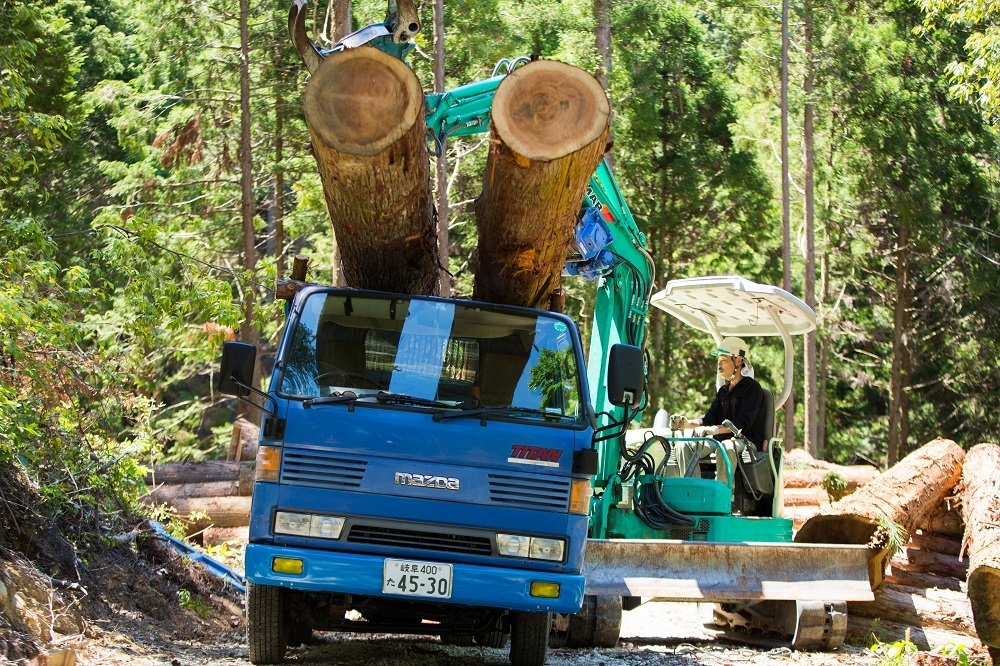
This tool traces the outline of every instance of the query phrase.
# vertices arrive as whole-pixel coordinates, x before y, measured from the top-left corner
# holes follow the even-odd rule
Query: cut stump
[[[562,270],[574,240],[574,229],[589,180],[607,150],[610,125],[610,105],[602,86],[592,75],[575,67],[555,61],[534,61],[510,73],[497,88],[492,105],[490,129],[490,148],[482,190],[475,207],[478,229],[477,267],[474,285],[474,299],[483,301],[546,308],[560,288]]]
[[[361,47],[331,53],[314,72],[305,90],[304,109],[328,209],[343,262],[343,272],[348,284],[356,288],[413,294],[433,294],[438,268],[437,230],[431,195],[430,171],[424,116],[424,97],[416,76],[402,61],[375,48]]]

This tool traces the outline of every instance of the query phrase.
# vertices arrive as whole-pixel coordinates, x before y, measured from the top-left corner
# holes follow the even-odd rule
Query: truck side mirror
[[[615,405],[628,408],[634,408],[640,405],[644,391],[645,378],[644,365],[644,355],[641,348],[623,344],[614,344],[610,350],[607,378],[608,400]]]
[[[253,375],[256,353],[256,347],[251,344],[236,342],[225,342],[223,349],[218,386],[218,391],[224,395],[244,396],[249,393],[248,387],[252,386]]]

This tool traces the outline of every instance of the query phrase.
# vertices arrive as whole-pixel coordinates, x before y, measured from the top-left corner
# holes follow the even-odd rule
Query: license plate
[[[384,563],[382,593],[438,598],[450,598],[452,591],[452,565],[432,562],[386,559]]]

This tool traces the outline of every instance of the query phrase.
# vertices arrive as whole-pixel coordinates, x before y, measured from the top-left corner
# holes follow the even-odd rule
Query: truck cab
[[[551,613],[573,613],[581,607],[585,583],[582,571],[596,453],[593,449],[594,423],[579,332],[570,318],[552,312],[451,299],[309,286],[294,296],[267,393],[251,388],[254,348],[228,342],[223,354],[220,389],[249,400],[255,393],[264,417],[254,485],[246,562],[249,650],[251,663],[280,663],[287,645],[306,641],[314,629],[325,630],[437,634],[447,639],[501,647],[511,633],[511,660],[516,664],[544,664]],[[641,364],[634,370],[635,394],[641,393]]]

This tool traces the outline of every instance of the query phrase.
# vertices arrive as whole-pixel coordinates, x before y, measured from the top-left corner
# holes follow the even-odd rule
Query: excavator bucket
[[[584,569],[587,595],[631,597],[653,597],[666,600],[720,602],[776,600],[821,601],[872,601],[874,597],[869,579],[869,550],[866,546],[846,545],[747,542],[731,543],[661,540],[590,539],[587,544]]]

